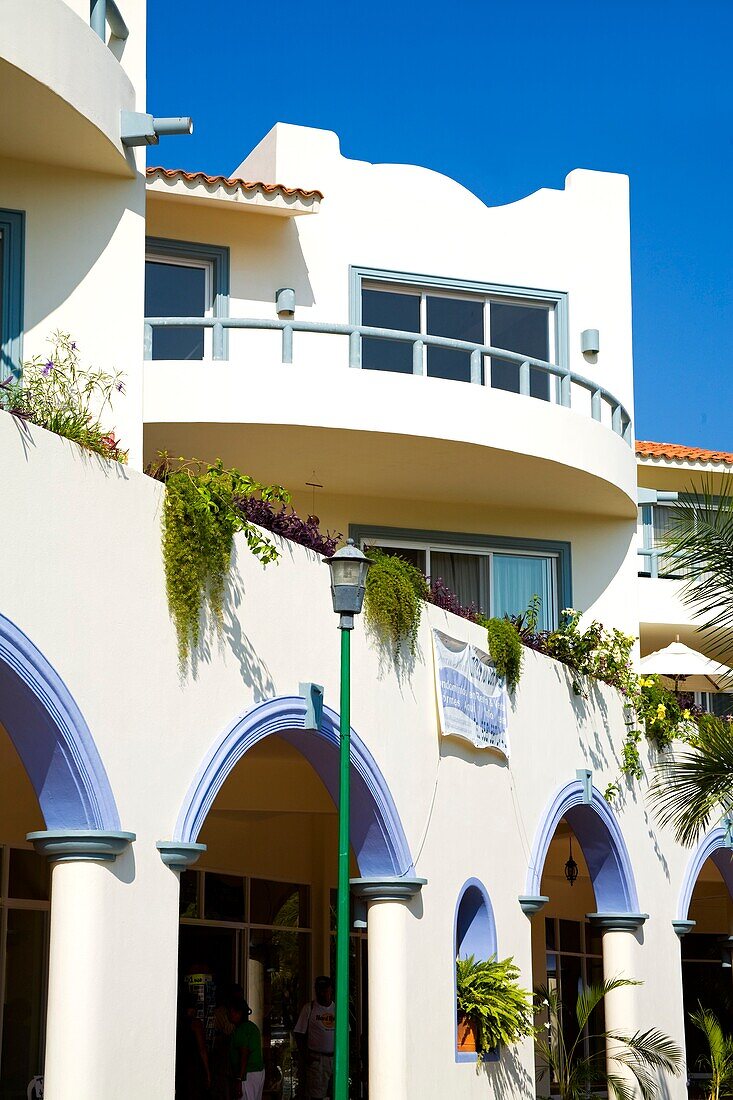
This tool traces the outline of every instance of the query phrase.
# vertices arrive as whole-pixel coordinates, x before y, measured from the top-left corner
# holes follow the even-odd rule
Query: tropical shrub
[[[111,374],[101,370],[88,370],[81,367],[79,349],[68,333],[57,331],[49,338],[50,354],[45,359],[39,354],[23,364],[21,378],[12,377],[0,383],[0,409],[72,441],[84,448],[103,457],[123,463],[127,462],[127,452],[123,450],[113,431],[102,426],[101,417],[111,406],[115,393],[124,393],[123,375],[119,372]]]
[[[725,1034],[716,1016],[711,1011],[703,1009],[700,1004],[697,1011],[690,1014],[690,1020],[702,1033],[705,1039],[708,1053],[700,1057],[698,1068],[709,1076],[707,1087],[706,1100],[721,1100],[722,1097],[733,1096],[733,1037]]]
[[[182,667],[201,639],[201,610],[208,607],[217,630],[221,628],[225,587],[230,567],[233,536],[238,532],[244,533],[250,551],[265,565],[279,558],[277,548],[243,514],[236,501],[255,494],[268,501],[289,499],[285,490],[278,486],[266,486],[234,469],[224,469],[220,461],[214,464],[191,462],[174,465],[164,455],[162,461],[150,472],[165,483],[162,541],[168,603],[177,634],[179,659]]]
[[[519,683],[523,659],[523,649],[518,632],[512,622],[508,619],[493,618],[486,621],[489,653],[499,676],[505,679],[509,690],[514,691]]]
[[[369,555],[373,562],[367,574],[364,607],[365,618],[368,625],[384,644],[388,646],[396,663],[399,663],[402,647],[406,646],[411,656],[415,653],[423,603],[428,597],[428,584],[422,572],[399,555],[390,554],[376,548],[370,548]]]
[[[578,994],[575,1011],[576,1038],[572,1040],[563,1026],[561,1002],[557,990],[542,989],[537,993],[536,1010],[547,1017],[544,1022],[545,1036],[539,1028],[536,1049],[541,1076],[549,1075],[553,1086],[562,1100],[585,1100],[595,1092],[606,1090],[618,1100],[633,1100],[637,1087],[643,1100],[651,1100],[663,1094],[664,1084],[659,1082],[660,1073],[679,1074],[683,1063],[682,1052],[675,1042],[658,1029],[652,1028],[632,1033],[609,1030],[593,1033],[594,1013],[608,994],[619,988],[642,984],[636,981],[618,977],[596,985],[582,986]],[[595,1053],[584,1055],[586,1029],[590,1030],[590,1047]],[[607,1059],[607,1045],[610,1041],[614,1054]]]
[[[534,1033],[531,995],[518,984],[519,970],[511,958],[498,961],[495,956],[487,960],[477,960],[472,955],[456,960],[457,1000],[457,1011],[468,1018],[475,1026],[477,1038],[477,1053],[479,1057],[498,1046],[513,1044]]]

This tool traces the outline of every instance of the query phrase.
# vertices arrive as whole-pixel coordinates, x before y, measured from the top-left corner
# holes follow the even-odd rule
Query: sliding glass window
[[[557,362],[559,356],[556,311],[559,298],[535,300],[508,293],[480,291],[473,293],[365,280],[359,284],[361,324],[424,335],[437,336],[503,349],[546,362]],[[410,342],[365,337],[362,341],[362,368],[408,373],[413,373],[413,348]],[[428,346],[421,366],[428,376],[463,382],[471,382],[471,358],[469,350]],[[494,387],[519,393],[519,364],[495,357],[484,361],[482,379]],[[557,387],[548,374],[533,366],[530,371],[530,395],[541,400],[555,400]]]
[[[420,569],[433,584],[439,582],[456,595],[463,606],[472,607],[483,614],[500,617],[522,614],[536,596],[540,602],[538,626],[545,631],[558,626],[559,552],[493,548],[489,539],[483,548],[440,545],[432,542],[365,534],[360,538],[363,548],[376,547],[404,558]]]

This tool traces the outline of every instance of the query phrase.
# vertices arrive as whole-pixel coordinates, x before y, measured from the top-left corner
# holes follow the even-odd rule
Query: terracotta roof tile
[[[636,440],[636,452],[639,457],[646,458],[656,458],[708,464],[720,464],[733,465],[733,453],[669,443],[662,443]]]
[[[306,199],[314,198],[323,199],[323,195],[320,191],[289,187],[276,183],[270,184],[259,181],[250,181],[218,175],[208,175],[202,172],[189,172],[179,169],[168,169],[161,167],[154,166],[146,168],[146,176],[150,178],[160,175],[172,180],[183,180],[194,183],[203,183],[223,186],[232,189],[237,189],[243,192],[259,190],[267,194],[280,193],[285,196]]]

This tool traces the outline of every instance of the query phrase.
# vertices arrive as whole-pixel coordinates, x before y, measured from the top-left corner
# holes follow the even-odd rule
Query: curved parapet
[[[62,0],[35,0],[31,5],[22,0],[4,0],[2,16],[3,25],[0,46],[0,145],[4,156],[26,161],[61,165],[130,177],[134,171],[120,141],[120,111],[135,109],[135,88],[115,53],[78,12]]]

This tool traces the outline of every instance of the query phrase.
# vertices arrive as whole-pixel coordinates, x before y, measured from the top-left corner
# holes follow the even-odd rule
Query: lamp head
[[[331,557],[322,559],[330,568],[331,580],[331,589],[334,612],[342,616],[342,624],[347,628],[351,628],[343,621],[346,616],[353,620],[353,616],[361,613],[365,592],[367,571],[373,562],[355,545],[354,540],[350,538],[345,545]]]

